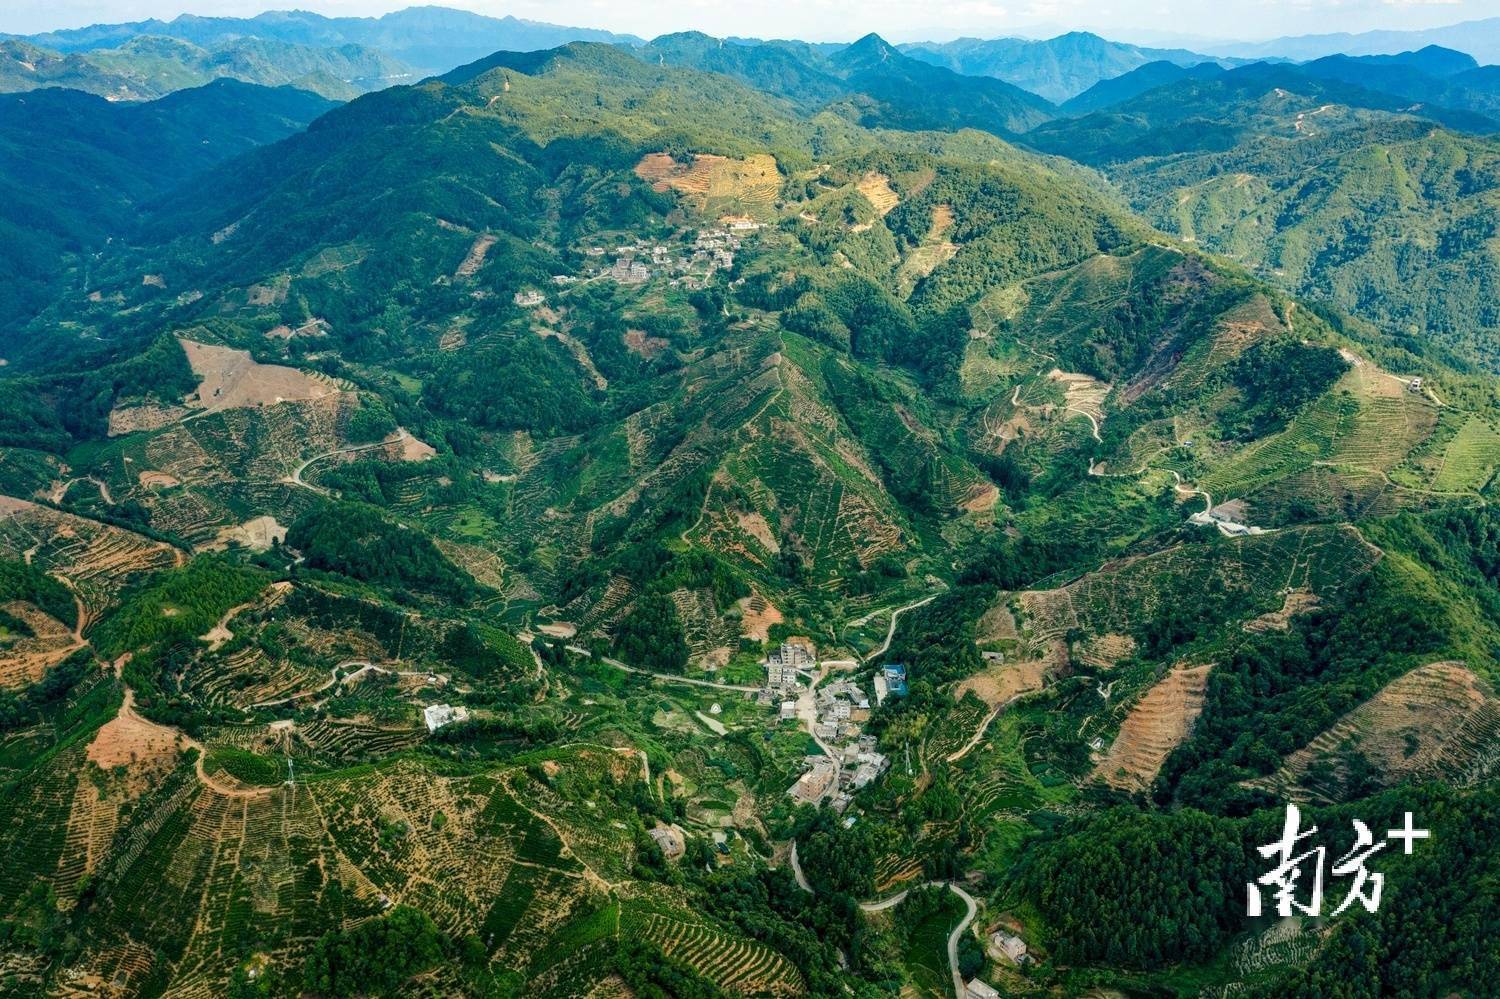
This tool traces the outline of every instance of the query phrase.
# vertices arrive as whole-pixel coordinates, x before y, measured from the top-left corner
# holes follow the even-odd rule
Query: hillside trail
[[[84,633],[90,622],[86,605],[76,586],[70,578],[58,573],[51,573],[50,576],[68,589],[75,605],[75,621],[72,630],[73,651],[84,646],[87,642]]]
[[[1194,486],[1185,484],[1180,474],[1174,470],[1169,469],[1174,478],[1174,489],[1178,494],[1187,496],[1198,495],[1204,497],[1205,503],[1204,514],[1209,513],[1213,508],[1214,504],[1210,493]]]
[[[925,887],[946,887],[955,894],[965,903],[966,913],[947,938],[947,952],[955,999],[964,999],[966,989],[959,967],[957,950],[959,941],[977,916],[978,903],[970,894],[955,882],[934,880],[908,887],[887,898],[858,903],[860,910],[867,913],[878,913],[897,906],[907,898],[913,889]],[[801,889],[809,894],[816,893],[806,878],[798,859],[797,842],[793,840],[788,860],[795,880]]]
[[[1099,443],[1102,443],[1098,421],[1091,413],[1075,407],[1065,406],[1064,408],[1066,412],[1084,416],[1091,423],[1091,433],[1094,440]]]
[[[306,470],[312,465],[324,459],[337,455],[355,453],[402,443],[411,436],[404,428],[399,428],[395,434],[380,441],[334,449],[310,457],[297,466],[292,473],[281,481],[308,489],[321,495],[330,495],[329,489],[306,482],[302,477]]]
[[[899,616],[909,611],[925,605],[933,601],[939,594],[934,593],[926,597],[895,609],[891,611],[891,618],[886,637],[881,645],[863,658],[863,661],[867,662],[883,655],[889,648],[892,643]],[[869,620],[868,616],[862,620]]]
[[[677,683],[714,689],[747,693],[756,693],[761,688],[753,686],[728,684],[667,673],[654,672],[643,668],[626,665],[618,660],[607,656],[598,656],[598,661],[610,666],[632,674],[647,676],[662,682]],[[596,658],[592,652],[580,646],[570,644],[565,646],[566,650],[590,659]]]
[[[52,488],[48,495],[50,502],[56,505],[60,505],[68,489],[74,484],[80,482],[87,482],[94,485],[98,490],[101,498],[109,505],[116,505],[108,483],[92,475],[86,475],[58,481]]]
[[[330,669],[330,679],[321,685],[278,698],[247,705],[249,710],[282,706],[305,698],[314,697],[340,684],[352,681],[369,672],[374,672],[398,676],[427,676],[432,671],[422,670],[405,670],[393,669],[387,664],[361,659],[340,661]],[[340,671],[352,667],[358,667],[352,672],[342,675]]]
[[[992,709],[981,722],[973,735],[965,745],[945,758],[948,763],[958,762],[979,745],[992,722],[1008,707],[1016,701],[1029,694],[1038,692],[1034,690],[1027,690],[1016,694]]]
[[[208,643],[210,652],[216,651],[235,637],[228,627],[229,622],[240,613],[258,606],[267,597],[263,592],[253,600],[230,607],[209,631],[199,638]],[[278,581],[270,585],[269,590],[278,594],[283,593],[291,589],[292,584],[288,581]]]
[[[173,742],[183,748],[195,750],[194,770],[199,782],[216,793],[235,799],[253,798],[271,794],[272,788],[250,788],[223,783],[207,772],[205,761],[207,753],[203,744],[178,728],[157,723],[140,714],[135,706],[135,692],[129,685],[123,685],[124,696],[115,721],[144,730],[159,731],[170,737]],[[123,678],[123,667],[130,657],[126,655],[116,660],[112,667],[118,677]]]

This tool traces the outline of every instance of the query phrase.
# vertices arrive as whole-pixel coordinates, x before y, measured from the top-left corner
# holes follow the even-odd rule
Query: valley
[[[65,153],[97,180],[88,203],[35,184],[35,205],[0,211],[0,264],[28,277],[0,298],[0,992],[63,995],[892,996],[1488,994],[1500,967],[1481,929],[1494,919],[1499,407],[1481,267],[1426,296],[1385,267],[1354,194],[1404,198],[1380,221],[1433,250],[1411,220],[1488,204],[1481,104],[1416,116],[1322,68],[1100,48],[1086,37],[1047,50],[1088,52],[1088,66],[999,71],[1005,45],[845,46],[669,37],[476,54],[451,67],[412,44],[406,61],[442,74],[339,104],[225,81],[171,95],[210,110],[228,95],[256,113],[223,117],[193,170],[144,181],[156,153],[77,127]],[[1244,917],[1244,887],[1283,807],[1297,801],[1342,849],[1352,818],[1394,829],[1409,811],[1432,827],[1417,854],[1381,856],[1390,909],[1286,922]],[[185,144],[191,129],[156,105],[129,112]],[[1460,269],[1493,250],[1455,214]],[[37,89],[105,123],[114,105]],[[1340,164],[1327,192],[1306,192],[1309,172]]]

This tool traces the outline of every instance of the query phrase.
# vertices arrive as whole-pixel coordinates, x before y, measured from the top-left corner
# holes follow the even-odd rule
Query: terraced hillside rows
[[[1169,754],[1188,736],[1203,706],[1203,697],[1211,667],[1206,665],[1171,670],[1130,707],[1113,742],[1095,767],[1095,777],[1117,789],[1138,791],[1149,787]]]
[[[637,934],[659,945],[665,954],[683,962],[730,994],[753,996],[796,996],[805,990],[797,969],[779,954],[759,944],[730,936],[706,924],[691,922],[654,912],[635,914],[628,906],[621,920],[622,932]]]
[[[1190,579],[1194,587],[1212,586],[1231,596],[1234,618],[1209,622],[1214,632],[1237,627],[1241,622],[1281,608],[1287,593],[1301,590],[1328,599],[1348,588],[1373,566],[1381,554],[1352,528],[1310,526],[1283,530],[1267,534],[1177,546],[1158,553],[1114,562],[1056,589],[1030,590],[1013,596],[1021,612],[1020,632],[1033,650],[1040,652],[1075,628],[1085,636],[1134,635],[1138,641],[1149,637],[1154,617],[1173,606],[1175,587]]]
[[[0,497],[0,547],[7,555],[67,580],[80,602],[77,630],[81,632],[115,601],[122,587],[150,572],[183,564],[184,554],[172,546],[131,531],[13,497]]]
[[[682,36],[639,49],[582,44],[489,56],[441,77],[361,97],[292,137],[142,203],[114,237],[1,301],[1,341],[0,586],[0,992],[70,995],[817,996],[948,994],[953,975],[1019,995],[1500,993],[1482,928],[1492,925],[1498,739],[1495,475],[1500,447],[1495,386],[1446,362],[1405,329],[1372,329],[1151,231],[1104,188],[1108,181],[975,129],[907,131],[979,123],[962,101],[1003,96],[869,37],[850,49]],[[1241,918],[1245,873],[1281,799],[1302,801],[1323,829],[1415,811],[1436,833],[1412,855],[1383,854],[1387,909],[1301,926]],[[1347,121],[1269,87],[1253,95],[1255,121],[1283,136]],[[1184,212],[1236,191],[1233,173]],[[684,52],[724,72],[680,69]]]
[[[1351,772],[1355,767],[1373,774],[1376,781],[1385,786],[1409,779],[1429,779],[1468,783],[1484,779],[1500,759],[1500,703],[1482,680],[1460,662],[1440,662],[1424,665],[1399,678],[1286,759],[1274,774],[1260,783],[1277,794],[1305,800],[1339,800],[1345,795]]]
[[[586,814],[568,815],[572,805],[514,771],[467,777],[446,776],[409,763],[321,775],[252,793],[229,795],[199,784],[184,762],[151,788],[136,788],[133,808],[100,827],[101,798],[68,791],[59,781],[76,776],[81,758],[61,755],[34,792],[56,806],[33,813],[32,837],[9,836],[13,873],[0,886],[7,907],[39,881],[70,899],[86,873],[109,892],[99,926],[65,976],[73,982],[104,982],[127,991],[168,987],[173,994],[212,994],[254,938],[274,956],[294,957],[330,924],[369,918],[396,904],[419,906],[448,933],[481,939],[492,963],[532,976],[546,974],[548,960],[567,958],[550,941],[626,884],[628,838],[610,832],[618,823],[596,798]],[[801,993],[797,970],[773,951],[666,905],[623,927],[650,937],[732,993],[751,995]],[[580,750],[558,756],[550,766],[556,780],[596,780],[604,771],[639,777],[638,766],[609,750]]]

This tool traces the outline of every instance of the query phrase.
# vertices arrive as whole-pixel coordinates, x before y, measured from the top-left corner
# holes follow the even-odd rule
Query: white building
[[[1017,936],[1002,930],[998,930],[990,936],[990,941],[994,949],[1019,966],[1028,960],[1027,945]]]
[[[430,732],[434,732],[440,728],[453,723],[467,720],[469,716],[467,709],[461,706],[452,706],[445,704],[434,704],[425,708],[423,713],[426,726]]]
[[[991,986],[980,979],[976,978],[967,983],[965,994],[965,999],[999,999],[1000,994]]]

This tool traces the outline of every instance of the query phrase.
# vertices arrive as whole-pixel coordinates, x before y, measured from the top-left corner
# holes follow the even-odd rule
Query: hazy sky
[[[987,37],[1015,33],[1043,35],[1085,27],[1116,37],[1150,40],[1171,35],[1256,40],[1280,35],[1438,26],[1500,14],[1500,0],[1095,0],[928,0],[914,3],[883,0],[533,0],[447,0],[443,5],[571,25],[605,28],[647,36],[694,27],[712,34],[828,40],[851,39],[873,29],[894,41],[974,35]],[[0,32],[32,33],[53,28],[158,17],[168,19],[182,12],[244,16],[268,9],[300,8],[328,14],[377,14],[413,4],[385,0],[121,0],[0,0]]]

